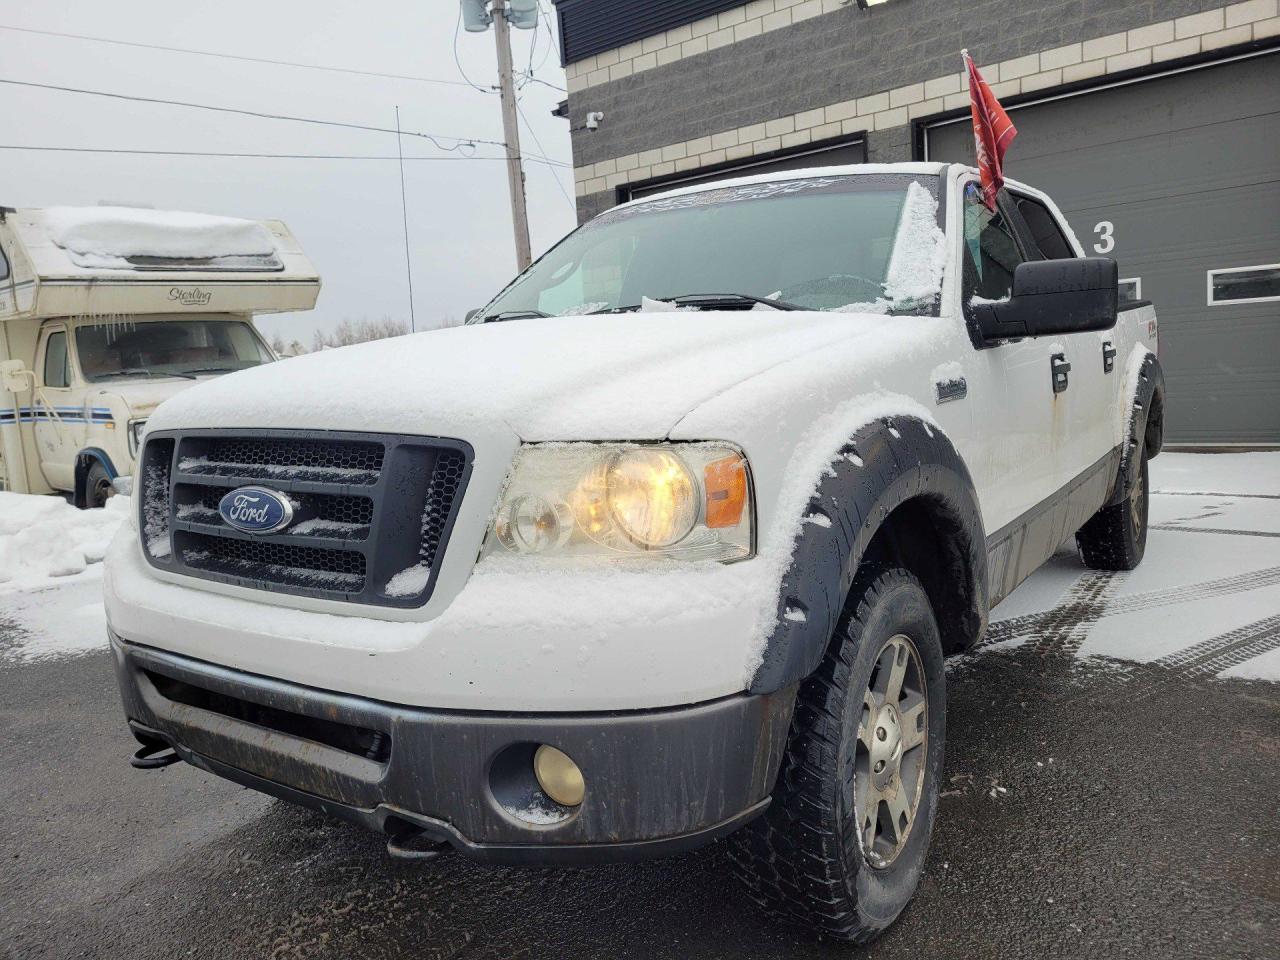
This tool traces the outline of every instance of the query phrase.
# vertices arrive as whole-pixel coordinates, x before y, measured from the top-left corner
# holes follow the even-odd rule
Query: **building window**
[[[1266,302],[1280,300],[1280,264],[1227,268],[1207,271],[1207,305],[1220,305],[1238,303]]]

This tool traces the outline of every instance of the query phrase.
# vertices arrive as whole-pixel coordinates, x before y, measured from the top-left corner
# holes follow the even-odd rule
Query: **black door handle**
[[[1117,350],[1110,341],[1104,341],[1102,346],[1103,358],[1103,365],[1104,373],[1110,373],[1114,369]]]
[[[1060,393],[1066,390],[1068,386],[1068,374],[1072,365],[1066,361],[1065,354],[1053,354],[1051,358],[1051,370],[1053,393]]]

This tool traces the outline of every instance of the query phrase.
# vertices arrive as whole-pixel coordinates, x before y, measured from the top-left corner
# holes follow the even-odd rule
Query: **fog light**
[[[582,802],[585,792],[585,783],[582,772],[573,760],[557,748],[545,744],[539,746],[534,755],[533,763],[535,775],[542,790],[553,800],[565,806],[577,806]]]

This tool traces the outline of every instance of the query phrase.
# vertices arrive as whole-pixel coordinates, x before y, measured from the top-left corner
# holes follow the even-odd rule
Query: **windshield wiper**
[[[663,302],[703,309],[748,309],[755,304],[763,304],[778,310],[804,310],[808,308],[780,300],[736,293],[699,293],[671,297],[655,298]],[[599,310],[598,313],[613,313],[638,311],[643,307],[639,304]]]
[[[553,315],[537,310],[529,309],[527,310],[516,310],[502,311],[484,316],[484,322],[495,322],[527,318],[547,318]]]
[[[165,371],[159,372],[143,368],[126,368],[99,375],[97,379],[103,379],[121,376],[145,376],[149,378],[160,376],[169,376],[196,379],[191,374],[172,371]]]
[[[195,375],[205,373],[216,373],[235,372],[243,368],[222,366],[217,367],[195,368],[176,375],[181,376],[189,376],[194,379]]]
[[[699,293],[661,299],[682,306],[696,306],[711,309],[726,305],[739,306],[745,304],[763,304],[778,310],[805,310],[805,307],[779,300],[738,293]]]

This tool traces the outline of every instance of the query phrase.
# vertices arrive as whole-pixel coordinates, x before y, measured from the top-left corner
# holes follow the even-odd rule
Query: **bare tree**
[[[313,351],[350,345],[363,342],[401,336],[409,333],[407,325],[388,316],[376,319],[363,318],[358,321],[353,321],[349,318],[344,318],[330,335],[317,330],[313,338]]]

